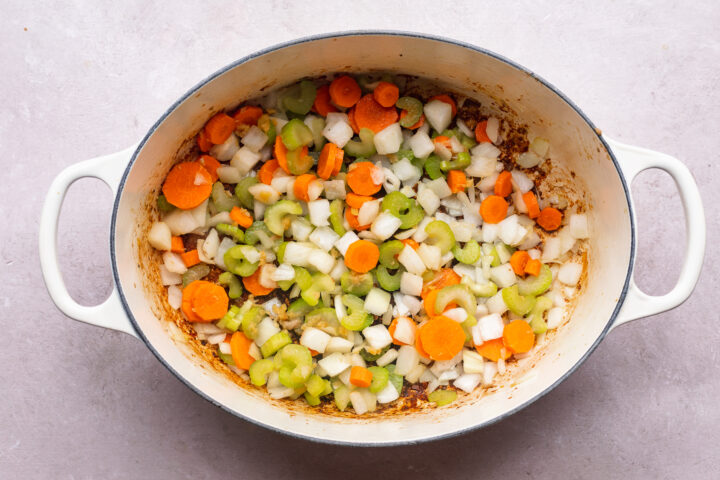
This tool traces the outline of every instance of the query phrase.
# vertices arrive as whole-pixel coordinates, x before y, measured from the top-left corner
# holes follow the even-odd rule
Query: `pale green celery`
[[[519,280],[518,285],[518,292],[522,295],[531,295],[535,296],[540,295],[549,289],[552,282],[552,273],[550,269],[547,265],[543,264],[539,275],[537,276],[528,275],[526,278]]]
[[[240,276],[245,277],[252,275],[259,268],[259,262],[250,263],[245,257],[243,252],[245,248],[251,248],[244,245],[239,245],[232,247],[226,251],[223,258],[228,271]]]
[[[265,212],[265,223],[268,229],[274,234],[282,237],[285,231],[289,226],[292,215],[302,215],[302,206],[297,202],[289,200],[281,200],[276,203],[268,207]]]
[[[379,286],[386,291],[391,292],[397,291],[400,287],[401,277],[405,270],[399,267],[393,275],[389,272],[387,267],[383,265],[379,265],[375,270],[375,276]]]
[[[543,317],[545,311],[549,309],[553,306],[553,302],[549,297],[541,296],[537,297],[535,306],[527,318],[534,333],[537,335],[547,332],[547,324]]]
[[[254,197],[249,193],[248,189],[259,182],[258,178],[253,176],[254,177],[246,177],[242,179],[238,183],[235,188],[235,196],[239,199],[242,206],[248,209],[252,209],[254,206]]]
[[[398,254],[402,251],[405,246],[400,240],[393,239],[385,242],[379,246],[379,263],[391,269],[395,269],[399,267],[399,262],[397,259]]]
[[[371,129],[365,128],[361,128],[358,134],[360,141],[349,140],[343,148],[347,154],[353,157],[361,157],[368,158],[376,153],[374,142],[374,133]]]
[[[283,347],[293,342],[288,330],[282,330],[269,338],[262,346],[260,350],[264,358],[267,358],[273,355],[279,350]]]
[[[356,310],[351,313],[340,320],[341,325],[348,330],[355,331],[360,331],[371,325],[374,318],[366,312],[361,310]]]
[[[243,332],[249,339],[253,340],[257,337],[259,324],[266,315],[264,309],[258,306],[251,306],[249,309],[242,313],[242,318],[241,323]]]
[[[326,389],[326,382],[323,378],[316,374],[312,374],[308,380],[305,384],[306,389],[309,394],[315,397],[320,397]]]
[[[313,150],[317,151],[317,152],[321,151],[323,147],[326,142],[326,140],[322,132],[324,129],[326,124],[325,119],[321,117],[317,117],[313,116],[309,122],[310,123],[309,127],[312,133],[313,139]]]
[[[330,211],[331,213],[329,219],[332,228],[337,234],[341,236],[346,233],[343,222],[343,216],[344,204],[341,199],[336,199],[331,202],[330,207]]]
[[[389,381],[397,390],[398,394],[402,394],[403,380],[403,376],[395,373],[395,364],[390,364],[385,367],[389,374]]]
[[[210,268],[207,264],[201,263],[189,268],[182,276],[182,284],[183,288],[185,287],[194,281],[202,279],[210,273]]]
[[[476,263],[480,259],[481,251],[480,245],[476,241],[472,240],[465,244],[462,248],[457,244],[452,247],[452,252],[454,257],[458,262],[471,265]]]
[[[235,363],[232,357],[233,356],[229,354],[225,354],[219,351],[218,350],[218,355],[221,360],[225,363],[232,366],[235,366]]]
[[[350,403],[350,391],[348,387],[344,385],[342,385],[334,390],[334,401],[339,411],[344,411]]]
[[[288,150],[295,150],[313,142],[313,134],[310,128],[297,118],[293,118],[281,128],[281,136],[282,142]]]
[[[502,289],[502,297],[509,310],[515,314],[524,316],[531,312],[535,305],[536,301],[535,297],[531,295],[521,295],[519,294],[517,285],[513,285]]]
[[[244,243],[252,246],[260,242],[260,237],[259,239],[258,232],[260,231],[264,232],[267,237],[271,237],[272,234],[266,224],[262,221],[254,221],[251,226],[246,229],[245,234],[245,239]]]
[[[326,307],[322,307],[313,310],[307,313],[304,318],[304,326],[316,328],[334,336],[340,335],[343,331],[334,308]]]
[[[364,301],[357,296],[352,294],[344,294],[341,298],[342,302],[350,311],[354,311],[358,310],[360,311],[364,310]]]
[[[312,275],[311,285],[307,288],[303,289],[301,284],[301,296],[309,305],[314,306],[318,304],[321,293],[331,291],[335,286],[335,282],[329,275],[318,272]]]
[[[318,406],[320,403],[320,398],[312,395],[307,391],[303,394],[305,399],[309,406],[313,406],[311,407]]]
[[[449,304],[456,303],[466,311],[469,316],[474,316],[477,309],[477,300],[467,285],[459,284],[444,287],[439,291],[435,305],[435,312],[443,312]]]
[[[240,315],[241,308],[233,304],[228,311],[216,324],[219,328],[223,328],[232,331],[237,331],[241,324],[242,319],[242,315]]]
[[[462,277],[461,284],[468,286],[473,294],[478,297],[490,297],[494,296],[497,292],[497,286],[493,281],[488,281],[482,284],[474,282],[467,275]]]
[[[309,378],[313,369],[312,358],[311,353],[308,348],[298,344],[291,343],[283,347],[274,357],[275,366],[279,371],[279,380],[285,387],[296,389],[302,387]]]
[[[402,127],[407,128],[414,126],[421,118],[423,113],[423,105],[420,100],[413,97],[405,96],[398,99],[396,103],[396,107],[407,112],[405,116],[401,118],[399,122]]]
[[[463,170],[469,166],[471,162],[471,158],[469,152],[459,152],[454,160],[447,161],[445,160],[440,162],[440,169],[445,172],[452,170]]]
[[[341,275],[341,287],[344,293],[350,294],[358,296],[363,296],[367,295],[374,285],[372,273],[358,273],[347,271]]]
[[[371,384],[369,388],[370,392],[374,393],[378,393],[384,389],[388,384],[390,375],[387,369],[382,367],[376,366],[372,366],[367,369],[372,372],[372,377]]]
[[[434,391],[428,395],[428,400],[433,403],[434,403],[439,407],[449,404],[453,402],[457,399],[457,392],[453,390],[441,390],[439,389]]]
[[[359,352],[360,356],[367,362],[374,362],[376,361],[389,350],[390,346],[389,345],[376,353],[372,353],[365,347]]]
[[[245,239],[245,235],[243,230],[236,226],[224,223],[220,223],[215,227],[217,231],[221,234],[232,237],[236,242],[240,243],[244,243]]]
[[[240,206],[240,200],[226,191],[222,183],[218,181],[213,184],[211,195],[213,204],[218,212],[227,212],[231,211],[233,207]]]
[[[254,361],[250,366],[249,373],[251,383],[257,386],[262,386],[266,384],[268,376],[271,373],[275,370],[275,363],[273,358],[268,358]]]
[[[281,99],[283,107],[293,113],[301,115],[307,114],[311,109],[316,97],[317,91],[316,87],[312,81],[304,80],[297,84],[293,85],[286,90]]]
[[[411,228],[417,225],[425,217],[425,210],[419,205],[415,199],[410,198],[398,191],[394,191],[385,196],[382,201],[381,205],[382,211],[387,211],[401,220],[401,224],[399,228],[402,230]]]
[[[233,273],[229,272],[224,272],[220,274],[217,281],[220,285],[228,287],[228,297],[231,299],[236,299],[242,296],[243,290],[242,283]]]
[[[428,235],[428,237],[425,241],[425,243],[438,246],[441,250],[442,255],[449,252],[456,243],[454,235],[448,224],[440,220],[436,220],[431,222],[425,227],[425,231]]]

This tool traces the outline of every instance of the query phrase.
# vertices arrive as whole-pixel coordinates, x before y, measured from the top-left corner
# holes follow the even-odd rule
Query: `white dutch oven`
[[[42,213],[40,229],[40,252],[43,274],[52,299],[67,316],[88,323],[121,331],[140,338],[167,368],[197,393],[231,413],[274,430],[317,441],[361,445],[403,444],[442,438],[487,425],[513,413],[542,396],[573,372],[611,329],[626,322],[675,308],[690,295],[701,271],[705,242],[705,224],[699,191],[690,172],[680,161],[663,154],[607,140],[576,106],[546,82],[521,67],[491,52],[449,40],[396,32],[350,32],[310,38],[275,47],[237,61],[198,84],[167,110],[137,147],[67,167],[53,182]],[[591,225],[587,288],[582,293],[571,321],[558,331],[526,380],[517,385],[508,385],[463,406],[374,419],[322,416],[305,410],[291,411],[250,390],[243,389],[188,354],[188,347],[168,334],[166,321],[153,314],[154,297],[143,288],[143,273],[138,266],[136,228],[143,220],[143,205],[150,191],[158,188],[183,140],[198,132],[211,113],[259,94],[263,88],[287,85],[299,79],[337,71],[365,72],[373,69],[429,77],[457,92],[473,96],[478,89],[506,104],[537,133],[551,140],[553,159],[572,169],[585,187]],[[67,293],[58,266],[56,244],[57,221],[65,192],[74,181],[85,176],[102,179],[115,193],[110,242],[115,288],[106,302],[92,307],[78,305]],[[678,187],[686,215],[687,245],[685,261],[677,285],[666,295],[652,297],[639,290],[632,279],[636,245],[636,229],[629,184],[638,173],[652,167],[669,172]]]

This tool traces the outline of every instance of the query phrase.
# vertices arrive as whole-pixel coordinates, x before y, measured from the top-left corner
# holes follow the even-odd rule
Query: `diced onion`
[[[583,268],[581,264],[574,262],[568,262],[561,266],[559,270],[557,275],[557,279],[562,283],[566,285],[572,286],[577,285],[578,282],[582,273]]]
[[[154,222],[148,233],[148,243],[155,248],[162,251],[166,251],[171,249],[172,239],[172,233],[168,225],[163,222]]]
[[[399,375],[406,375],[419,364],[419,355],[414,346],[406,345],[399,348],[396,364],[395,373]]]
[[[517,163],[520,167],[525,168],[531,168],[537,166],[542,160],[542,158],[532,152],[524,152],[519,154],[517,159]]]

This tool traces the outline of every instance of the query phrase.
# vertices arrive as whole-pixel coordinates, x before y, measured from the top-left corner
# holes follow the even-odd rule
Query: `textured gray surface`
[[[308,478],[334,474],[346,478],[395,478],[408,473],[429,478],[720,478],[720,403],[718,311],[714,304],[720,284],[716,273],[720,257],[713,247],[720,231],[716,212],[720,113],[720,11],[715,2],[644,1],[623,5],[619,2],[488,3],[457,1],[441,9],[438,2],[354,2],[325,11],[319,2],[200,2],[195,6],[134,1],[101,3],[80,0],[34,8],[22,0],[5,1],[0,22],[3,74],[0,78],[0,141],[3,167],[0,214],[6,226],[0,232],[0,424],[0,478]],[[687,162],[699,182],[708,212],[709,243],[706,265],[695,294],[678,309],[616,329],[578,371],[554,391],[524,411],[487,429],[438,443],[402,448],[366,449],[321,446],[275,434],[228,415],[195,395],[168,372],[139,341],[124,335],[73,322],[56,311],[43,286],[37,256],[37,226],[42,199],[52,178],[71,163],[118,150],[138,140],[172,101],[207,74],[248,53],[299,36],[337,30],[375,27],[411,30],[454,37],[502,53],[542,75],[577,102],[604,132],[620,140],[670,153]],[[60,239],[64,270],[71,293],[86,305],[99,302],[109,293],[111,280],[107,242],[111,198],[105,186],[86,179],[71,189],[61,220]],[[639,219],[638,283],[651,294],[668,291],[681,266],[684,224],[678,196],[666,174],[645,172],[633,185]]]

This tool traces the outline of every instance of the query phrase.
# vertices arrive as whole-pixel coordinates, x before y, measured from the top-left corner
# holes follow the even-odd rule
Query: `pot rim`
[[[400,30],[375,30],[365,29],[325,33],[303,37],[271,46],[243,57],[219,69],[196,84],[169,106],[148,131],[134,152],[121,178],[113,205],[110,230],[110,249],[112,273],[125,312],[138,335],[153,354],[173,375],[202,398],[225,411],[250,423],[285,435],[318,443],[345,446],[371,447],[412,445],[445,439],[465,434],[489,426],[506,418],[529,406],[553,390],[576,370],[594,351],[610,330],[625,300],[633,270],[635,258],[636,236],[635,217],[629,189],[619,164],[612,150],[593,123],[581,109],[555,86],[525,67],[501,55],[480,47],[461,41],[439,36]],[[607,323],[600,334],[579,360],[552,384],[522,404],[487,421],[448,433],[414,440],[386,442],[364,442],[331,440],[294,432],[273,426],[235,411],[217,401],[195,386],[167,362],[164,358],[152,345],[142,331],[129,306],[120,281],[116,258],[115,232],[120,199],[129,173],[133,166],[139,153],[149,138],[173,111],[188,98],[211,81],[232,69],[260,56],[292,46],[332,38],[351,37],[354,36],[390,36],[412,38],[442,42],[489,56],[531,76],[550,90],[574,110],[596,134],[612,161],[621,182],[626,200],[631,229],[630,256],[625,280],[615,308]]]

